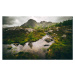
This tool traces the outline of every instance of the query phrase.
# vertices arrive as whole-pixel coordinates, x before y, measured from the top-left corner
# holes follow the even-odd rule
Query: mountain
[[[35,20],[31,19],[29,19],[28,22],[27,22],[20,26],[30,27],[34,27],[38,24],[37,23]]]
[[[46,27],[56,24],[51,22],[42,21],[39,23],[32,19],[29,19],[27,22],[20,26],[23,27],[31,28],[38,27]]]

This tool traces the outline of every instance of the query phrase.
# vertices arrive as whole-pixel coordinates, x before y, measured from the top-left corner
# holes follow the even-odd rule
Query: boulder
[[[52,30],[47,31],[52,33],[54,31]]]
[[[46,42],[50,42],[54,40],[51,38],[46,38],[45,40]]]
[[[18,43],[14,43],[15,46],[18,46],[20,44]]]
[[[43,45],[46,46],[50,46],[47,44]]]
[[[32,46],[32,42],[30,42],[28,44],[30,47],[31,49],[33,45]]]
[[[32,32],[35,30],[31,28],[25,28],[25,31]]]

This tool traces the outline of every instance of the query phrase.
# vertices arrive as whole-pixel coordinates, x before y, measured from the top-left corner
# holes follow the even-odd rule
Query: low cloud
[[[72,20],[74,18],[71,16],[61,16],[57,18],[57,22],[61,22],[67,20]]]
[[[33,19],[37,21],[37,22],[44,21],[50,22],[48,21],[53,22],[61,22],[69,19],[73,19],[73,17],[69,16],[3,16],[2,21],[4,27],[11,27],[16,26],[20,26],[24,23],[28,21],[29,19]]]
[[[15,19],[13,17],[3,16],[2,21],[3,25],[10,25],[14,23]]]

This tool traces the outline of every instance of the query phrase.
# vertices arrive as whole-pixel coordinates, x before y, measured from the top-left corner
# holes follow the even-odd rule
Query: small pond
[[[45,58],[45,54],[47,53],[47,50],[50,46],[51,45],[54,43],[54,40],[53,40],[49,42],[45,41],[46,38],[48,38],[52,39],[51,36],[47,35],[43,36],[42,38],[35,42],[30,43],[30,44],[29,46],[29,42],[25,43],[25,45],[22,45],[18,44],[20,45],[8,44],[3,44],[3,52],[6,53],[10,53],[15,54],[19,52],[27,52],[34,53],[43,58]],[[9,49],[8,48],[9,46],[13,47]],[[30,47],[30,45],[31,45],[31,46]]]

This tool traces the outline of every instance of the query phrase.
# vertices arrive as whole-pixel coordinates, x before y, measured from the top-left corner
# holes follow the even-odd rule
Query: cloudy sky
[[[25,23],[30,19],[33,19],[37,21],[38,22],[42,21],[53,22],[60,22],[70,19],[74,18],[71,16],[3,16],[2,20],[3,26],[3,27],[7,27],[20,26]]]

